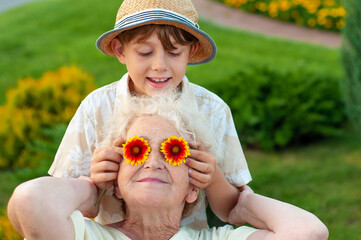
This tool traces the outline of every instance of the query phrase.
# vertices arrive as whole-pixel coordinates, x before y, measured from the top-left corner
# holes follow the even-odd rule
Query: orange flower
[[[170,164],[174,166],[179,165],[186,162],[185,158],[190,155],[189,148],[187,142],[181,137],[178,138],[174,136],[171,136],[171,137],[164,141],[161,145],[161,151],[165,156],[166,161]]]
[[[140,138],[135,135],[134,138],[130,138],[124,145],[123,143],[123,149],[124,153],[123,156],[126,160],[127,164],[131,163],[131,165],[139,165],[146,161],[148,157],[150,150],[150,148],[148,144],[148,141],[143,139],[143,137]]]

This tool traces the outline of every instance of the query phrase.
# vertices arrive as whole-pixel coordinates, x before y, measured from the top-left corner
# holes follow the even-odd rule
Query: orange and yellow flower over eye
[[[130,138],[124,145],[123,143],[123,152],[124,150],[123,156],[126,160],[127,165],[128,164],[135,165],[141,164],[147,160],[150,150],[150,148],[148,144],[148,141],[143,139],[143,137],[140,138],[135,135],[134,138]]]
[[[190,155],[189,148],[187,142],[181,137],[178,138],[174,136],[171,136],[171,137],[164,141],[161,145],[161,151],[165,156],[166,161],[170,164],[174,166],[179,165],[186,162],[185,158]]]

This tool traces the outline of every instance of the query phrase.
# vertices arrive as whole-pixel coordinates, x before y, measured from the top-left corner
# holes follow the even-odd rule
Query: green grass
[[[126,70],[115,59],[104,55],[95,48],[95,40],[103,32],[112,28],[119,1],[111,0],[105,2],[93,0],[47,0],[29,4],[4,13],[0,14],[0,32],[5,34],[0,34],[0,104],[5,102],[5,90],[16,85],[17,79],[29,76],[36,78],[41,76],[44,72],[57,69],[62,66],[75,64],[94,76],[99,87],[119,79]],[[325,222],[330,231],[330,239],[357,239],[361,234],[361,211],[359,207],[361,200],[361,181],[359,177],[361,172],[361,151],[359,145],[361,138],[357,133],[348,130],[338,138],[330,139],[311,145],[278,152],[265,152],[250,150],[245,150],[246,155],[253,178],[251,185],[256,192],[294,204],[313,212]],[[265,36],[223,27],[213,23],[201,21],[200,26],[214,38],[218,47],[217,58],[211,63],[199,66],[189,66],[187,74],[190,80],[201,85],[209,81],[220,81],[224,78],[234,74],[240,68],[261,64],[287,69],[297,68],[305,71],[328,72],[342,78],[342,70],[339,60],[340,56],[339,49],[335,49]],[[0,171],[0,208],[5,207],[14,187],[26,180],[46,173],[46,170],[4,170]]]
[[[4,93],[8,87],[14,87],[18,79],[29,76],[34,77],[39,77],[46,71],[58,69],[62,66],[75,64],[94,76],[97,84],[101,86],[119,79],[126,70],[116,59],[104,55],[95,48],[95,41],[102,33],[113,28],[116,12],[120,3],[115,0],[107,0],[106,4],[100,1],[90,0],[45,0],[39,2],[35,2],[0,14],[0,32],[5,34],[0,34],[0,104],[5,102]],[[201,85],[206,81],[220,81],[224,78],[233,74],[240,68],[251,67],[256,64],[272,65],[286,69],[297,68],[312,71],[321,71],[331,72],[338,76],[343,75],[339,61],[339,50],[335,49],[259,35],[224,27],[210,22],[200,21],[201,28],[212,36],[218,45],[218,53],[216,58],[213,62],[200,66],[189,66],[187,74],[190,80]]]
[[[330,239],[357,239],[361,234],[361,212],[360,208],[361,196],[361,152],[359,145],[361,139],[361,135],[355,135],[353,131],[347,131],[336,139],[330,139],[311,145],[278,152],[264,152],[245,149],[245,153],[253,179],[250,185],[255,192],[287,202],[291,203],[314,213],[328,226],[330,233]],[[38,176],[46,174],[46,170],[23,170],[0,171],[0,181],[7,184],[0,184],[0,210],[5,206],[14,188],[23,181]],[[210,216],[211,223],[217,225],[217,220]]]
[[[330,239],[358,239],[361,234],[361,213],[360,209],[361,195],[361,182],[360,178],[361,170],[361,151],[360,146],[361,136],[350,132],[341,136],[336,139],[332,139],[297,149],[289,149],[282,152],[270,153],[247,151],[247,157],[254,180],[251,185],[254,189],[262,194],[276,198],[297,205],[314,213],[328,226],[330,233]]]
[[[322,220],[328,227],[330,234],[330,239],[358,239],[361,235],[361,212],[360,208],[361,196],[361,147],[360,149],[361,136],[356,134],[352,131],[346,131],[337,138],[325,140],[318,143],[307,146],[276,152],[263,152],[246,149],[245,153],[250,170],[252,174],[253,180],[250,185],[255,192],[290,203],[312,212]],[[219,222],[212,216],[212,223],[219,224]]]

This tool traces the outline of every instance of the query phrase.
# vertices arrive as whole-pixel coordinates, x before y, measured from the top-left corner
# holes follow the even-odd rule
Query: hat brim
[[[179,19],[172,19],[161,17],[162,16],[156,17],[152,16],[150,20],[146,21],[136,22],[123,26],[117,27],[117,24],[114,29],[106,32],[100,36],[97,40],[96,45],[99,50],[105,54],[109,56],[115,56],[115,55],[111,47],[111,41],[118,35],[122,32],[133,28],[151,24],[155,24],[170,25],[175,26],[188,32],[198,39],[199,43],[199,47],[195,54],[191,57],[188,64],[193,65],[197,64],[201,64],[209,62],[215,58],[216,54],[216,47],[215,43],[211,37],[206,33],[192,25],[187,22],[183,21]]]

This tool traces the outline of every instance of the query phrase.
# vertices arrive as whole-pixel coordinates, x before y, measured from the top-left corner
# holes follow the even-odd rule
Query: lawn
[[[104,32],[113,28],[116,10],[119,6],[119,1],[108,0],[106,5],[94,0],[46,0],[35,2],[0,14],[0,29],[2,33],[0,37],[0,104],[5,102],[4,92],[7,88],[15,86],[18,79],[28,76],[38,78],[46,71],[55,70],[65,65],[76,65],[93,75],[98,85],[102,86],[119,79],[125,71],[124,67],[118,63],[116,59],[104,55],[95,48],[95,40]],[[268,37],[214,25],[204,21],[200,21],[200,27],[211,35],[217,43],[218,51],[216,59],[210,63],[200,66],[189,66],[187,75],[191,81],[201,84],[205,81],[219,81],[234,74],[240,68],[255,65],[268,65],[280,67],[287,69],[295,68],[307,71],[331,72],[338,76],[342,75],[339,60],[340,55],[338,49],[334,49],[291,41]]]
[[[17,79],[29,76],[37,78],[47,71],[56,70],[62,66],[76,65],[93,75],[99,87],[119,79],[126,70],[116,60],[101,54],[95,47],[95,39],[105,31],[112,28],[119,1],[108,0],[107,4],[94,0],[46,0],[39,2],[35,2],[0,14],[0,32],[5,33],[0,35],[0,104],[4,103],[6,89],[16,86]],[[361,211],[359,206],[361,201],[361,163],[360,134],[345,126],[344,131],[337,137],[320,142],[279,151],[267,152],[249,149],[244,149],[253,178],[251,185],[256,192],[291,203],[313,212],[325,222],[330,231],[330,239],[357,239],[361,234]],[[220,81],[224,78],[233,75],[238,69],[255,65],[267,65],[287,69],[296,68],[320,73],[329,72],[342,79],[339,49],[330,48],[269,37],[228,28],[204,21],[200,21],[200,26],[214,38],[218,47],[218,54],[213,62],[200,66],[189,66],[187,74],[190,80],[201,85],[209,81]],[[15,186],[26,180],[46,173],[46,168],[35,170],[28,169],[0,170],[0,181],[4,182],[0,187],[0,208],[4,208]]]
[[[253,179],[250,186],[258,193],[291,203],[314,213],[328,226],[330,233],[330,239],[358,239],[361,234],[361,212],[360,208],[361,196],[361,182],[360,178],[361,170],[361,151],[360,147],[361,137],[350,130],[346,130],[339,138],[329,139],[311,145],[274,152],[265,152],[245,149],[245,153]],[[12,171],[0,171],[0,181],[4,183],[0,187],[0,209],[5,207],[13,189],[19,184],[27,179],[46,174],[46,170],[40,170],[34,171],[24,169]],[[216,225],[220,223],[210,214],[210,223]]]

